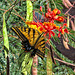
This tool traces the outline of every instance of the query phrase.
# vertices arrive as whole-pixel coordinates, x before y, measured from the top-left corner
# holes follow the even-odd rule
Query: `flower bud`
[[[61,12],[59,9],[57,12],[57,14],[58,16]]]
[[[40,6],[40,11],[42,11],[42,6]]]
[[[51,8],[48,8],[48,12],[50,13],[51,12]]]

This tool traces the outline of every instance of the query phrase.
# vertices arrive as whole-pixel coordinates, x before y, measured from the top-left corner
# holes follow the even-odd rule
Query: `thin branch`
[[[68,12],[73,8],[71,6],[69,9],[65,14],[65,15],[69,13]]]
[[[7,56],[7,75],[10,75],[10,71],[8,70],[10,70],[9,63],[9,56]]]
[[[15,14],[14,12],[12,14],[16,15],[17,16],[20,17],[25,22],[26,22],[25,19],[18,14],[18,12],[13,8],[15,11],[16,12]],[[16,13],[17,13],[17,14]]]
[[[4,12],[4,14],[14,7],[14,4],[13,6],[9,8],[9,9]]]
[[[74,7],[70,7],[69,10],[64,14],[66,14]],[[74,6],[74,3],[73,4]]]
[[[4,48],[4,47],[0,50],[0,54]]]
[[[57,8],[55,3],[54,2],[54,0],[52,0],[53,3],[55,7],[56,8]]]
[[[19,38],[17,37],[12,35],[8,35],[9,37],[13,37],[17,39]]]
[[[5,11],[7,10],[4,9],[0,9],[0,10]]]
[[[14,7],[17,1],[17,0],[14,1],[14,6],[13,5],[13,3],[11,4],[13,6],[10,11],[8,17],[7,16],[6,22],[7,22],[13,9],[13,8]]]
[[[14,6],[17,0],[16,0],[12,2],[13,3],[9,5],[8,8],[14,4]]]
[[[61,60],[57,58],[53,58],[56,60],[65,64],[75,67],[75,64],[72,64]]]
[[[74,17],[74,27],[75,25],[75,15]]]

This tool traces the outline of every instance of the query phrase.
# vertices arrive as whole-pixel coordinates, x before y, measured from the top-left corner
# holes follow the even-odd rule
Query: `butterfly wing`
[[[25,51],[26,45],[29,47],[26,48],[32,48],[30,46],[32,46],[34,50],[33,49],[32,55],[35,55],[36,54],[43,59],[43,58],[45,54],[45,41],[43,35],[42,37],[42,33],[40,36],[40,33],[38,31],[31,28],[21,27],[12,27],[12,29],[19,37],[22,41],[22,47]],[[28,44],[25,44],[26,43]]]
[[[43,36],[42,37],[42,33],[38,38],[35,44],[36,54],[43,59],[45,55],[45,40]]]

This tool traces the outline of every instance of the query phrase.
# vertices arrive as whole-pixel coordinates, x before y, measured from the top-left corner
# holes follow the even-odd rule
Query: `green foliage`
[[[7,73],[5,71],[6,61],[3,55],[4,55],[4,49],[0,54],[0,73],[2,73],[4,75]]]
[[[58,65],[53,64],[53,71],[54,75],[61,75],[59,74],[64,75],[72,75],[73,74],[74,75],[75,74],[71,68],[65,65],[57,64]],[[55,62],[60,63],[58,61]]]
[[[46,68],[46,58],[45,58],[42,60],[39,56],[38,58],[38,68],[37,66],[38,71],[38,75],[47,75],[47,74],[46,71],[47,73]]]

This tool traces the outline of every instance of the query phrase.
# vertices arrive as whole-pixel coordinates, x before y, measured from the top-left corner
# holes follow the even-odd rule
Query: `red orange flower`
[[[64,19],[62,16],[58,16],[58,18],[56,20],[60,22],[63,22],[64,20]]]
[[[67,28],[63,29],[63,27],[60,27],[58,31],[59,31],[58,37],[60,37],[60,33],[63,34],[66,32],[67,34],[68,32]]]
[[[40,30],[45,32],[45,36],[48,32],[49,34],[49,40],[51,38],[51,34],[53,36],[56,34],[52,31],[58,27],[53,23],[48,22],[44,22],[42,28],[41,26]]]
[[[53,12],[57,15],[58,15],[62,12],[56,8],[56,9],[53,10]]]
[[[68,27],[68,26],[65,22],[63,25],[64,28],[64,26]]]
[[[68,33],[67,27],[66,29],[65,27],[64,32]]]
[[[47,21],[55,23],[54,22],[54,20],[56,20],[60,22],[63,22],[64,20],[65,19],[61,16],[57,16],[61,13],[60,10],[56,9],[55,8],[52,12],[51,9],[52,8],[49,8],[47,13],[45,13],[45,18],[46,16]]]
[[[58,10],[59,9],[54,9],[53,12],[55,14],[57,14]]]

